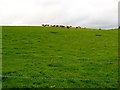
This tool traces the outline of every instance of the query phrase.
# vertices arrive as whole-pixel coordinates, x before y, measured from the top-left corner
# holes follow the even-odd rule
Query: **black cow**
[[[66,26],[60,25],[60,27],[64,28]]]
[[[65,27],[69,29],[70,27],[71,26],[67,26]]]
[[[82,28],[79,26],[75,27],[78,28]]]

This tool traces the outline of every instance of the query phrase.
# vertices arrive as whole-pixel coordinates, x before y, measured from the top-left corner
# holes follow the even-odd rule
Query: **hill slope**
[[[13,87],[22,88],[26,88],[24,87],[33,88],[47,88],[45,87],[54,88],[106,88],[104,87],[110,88],[117,87],[118,83],[117,84],[118,76],[118,59],[117,61],[118,53],[118,30],[112,30],[106,31],[102,30],[82,29],[71,28],[71,29],[64,28],[46,27],[34,27],[30,26],[26,27],[19,26],[13,27],[15,26],[7,27],[9,26],[4,26],[2,30],[3,40],[3,88],[15,88]]]

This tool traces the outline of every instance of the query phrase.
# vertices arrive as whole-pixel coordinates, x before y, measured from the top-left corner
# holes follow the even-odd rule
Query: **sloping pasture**
[[[118,83],[118,30],[101,30],[83,29],[69,28],[71,29],[63,28],[49,27],[27,26],[4,26],[2,30],[2,51],[3,59],[2,57],[3,83],[3,88],[113,88],[117,87]]]

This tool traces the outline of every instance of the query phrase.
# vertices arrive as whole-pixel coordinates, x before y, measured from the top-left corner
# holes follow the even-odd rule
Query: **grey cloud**
[[[115,28],[119,25],[117,25],[118,21],[118,10],[117,12],[118,6],[118,2],[119,0],[79,0],[16,0],[0,0],[0,8],[1,12],[0,17],[0,25],[41,25],[42,23],[57,24],[71,25],[75,26],[79,25],[83,27],[98,28]]]

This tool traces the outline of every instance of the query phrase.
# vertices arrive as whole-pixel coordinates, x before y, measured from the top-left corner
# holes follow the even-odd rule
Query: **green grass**
[[[25,27],[15,26],[17,27],[11,26],[9,27],[4,25],[2,33],[3,37],[3,48],[2,46],[3,54],[3,68],[2,66],[3,72],[3,88],[114,88],[118,86],[118,82],[117,84],[118,78],[118,30],[103,30],[81,29],[77,29],[73,28],[69,29],[65,28],[45,27],[31,26]]]

